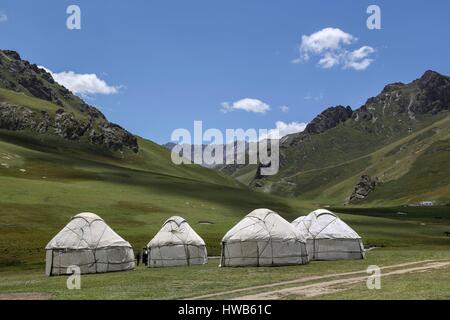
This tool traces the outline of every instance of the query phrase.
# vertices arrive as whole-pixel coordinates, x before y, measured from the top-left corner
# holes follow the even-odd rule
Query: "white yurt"
[[[151,241],[147,244],[148,252],[148,267],[184,266],[207,264],[207,252],[205,242],[192,228],[185,219],[175,216],[168,219],[163,225],[161,229]]]
[[[300,217],[291,223],[306,239],[308,252],[310,260],[341,260],[364,259],[364,246],[361,238],[353,229],[340,219],[337,215],[330,211],[321,209],[309,213],[309,215]]]
[[[71,266],[78,266],[82,274],[98,273],[129,270],[134,269],[135,263],[133,250],[130,244],[122,238],[107,225],[102,218],[92,213],[82,213],[73,217],[69,223],[46,245],[46,273],[48,276],[59,275],[64,275],[70,273],[67,269]]]
[[[268,209],[257,209],[250,213],[230,230],[226,234],[222,240],[221,267],[254,266],[275,266],[304,264],[308,262],[308,258],[305,240],[299,232],[291,224],[276,213]]]

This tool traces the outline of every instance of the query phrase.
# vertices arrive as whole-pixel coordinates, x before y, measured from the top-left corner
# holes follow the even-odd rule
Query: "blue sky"
[[[75,75],[96,74],[94,83],[101,92],[88,94],[87,101],[101,109],[111,121],[118,123],[135,133],[160,143],[169,141],[172,131],[177,128],[192,129],[194,120],[202,120],[206,128],[274,128],[277,123],[308,122],[326,107],[341,104],[358,108],[369,97],[378,94],[385,84],[398,81],[408,82],[418,77],[428,68],[450,75],[449,1],[317,1],[203,0],[181,1],[116,0],[52,1],[1,0],[0,5],[0,48],[17,50],[25,59],[49,69],[56,74],[72,71]],[[66,29],[66,8],[72,4],[80,5],[82,15],[82,30]],[[369,30],[366,26],[367,8],[372,3],[381,7],[382,30]],[[355,70],[349,62],[362,47],[363,56],[358,62],[370,59],[364,70]],[[317,48],[321,36],[335,42],[326,48]],[[333,66],[318,62],[331,54]],[[298,51],[306,35],[302,53]],[[332,39],[327,32],[317,33],[325,29],[331,32]]]

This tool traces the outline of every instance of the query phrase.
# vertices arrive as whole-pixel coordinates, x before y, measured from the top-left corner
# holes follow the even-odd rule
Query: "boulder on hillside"
[[[376,177],[371,177],[368,175],[363,175],[360,180],[359,182],[354,189],[353,193],[350,197],[350,202],[353,202],[366,199],[369,194],[374,191],[378,183],[378,178]]]
[[[55,133],[65,139],[72,140],[79,140],[80,137],[83,136],[86,131],[89,127],[89,125],[84,124],[77,120],[73,114],[67,112],[63,109],[58,109],[56,112],[54,125],[55,129]]]
[[[43,134],[48,132],[49,128],[51,125],[51,121],[49,113],[45,111],[41,111],[40,118],[39,116],[40,120],[37,124],[35,128],[36,132]]]
[[[34,112],[28,108],[15,106],[4,102],[0,104],[0,129],[4,129],[14,131],[23,130],[27,128],[34,128],[36,124],[34,117]]]
[[[127,148],[131,149],[133,152],[137,153],[139,149],[136,137],[118,125],[108,122],[104,122],[97,128],[99,129],[94,129],[90,132],[89,136],[91,143],[96,144],[103,145],[110,149],[114,151],[123,150],[121,149]]]

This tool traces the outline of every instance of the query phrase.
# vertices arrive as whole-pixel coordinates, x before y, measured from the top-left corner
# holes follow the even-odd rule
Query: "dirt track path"
[[[328,281],[316,283],[309,285],[287,288],[261,293],[248,295],[234,298],[238,300],[267,300],[280,299],[289,296],[306,297],[310,297],[346,290],[350,286],[367,280],[367,275],[348,278]],[[386,273],[382,273],[381,276],[384,277],[394,275],[399,275],[416,272],[421,272],[450,267],[450,261],[445,261],[443,262],[429,262],[422,266],[408,268],[404,268]]]
[[[0,294],[0,301],[5,300],[49,300],[51,297],[51,295],[47,293],[33,292],[35,293],[18,293]]]
[[[280,299],[287,296],[293,295],[297,296],[310,297],[343,290],[359,282],[366,281],[368,276],[366,270],[342,273],[338,273],[315,276],[311,276],[293,280],[232,290],[189,298],[193,300],[215,298],[223,296],[228,296],[243,293],[244,295],[232,299],[241,300],[259,300]],[[419,261],[399,264],[381,267],[381,270],[398,269],[387,273],[382,273],[382,276],[396,275],[417,272],[422,272],[430,270],[450,267],[450,261],[434,260]],[[284,288],[260,293],[244,294],[247,292],[258,290],[299,284],[314,281],[320,281],[314,283],[301,286],[297,286]],[[334,280],[322,281],[332,278],[339,278]],[[355,275],[361,275],[357,277],[350,277]],[[335,288],[339,286],[342,288]]]

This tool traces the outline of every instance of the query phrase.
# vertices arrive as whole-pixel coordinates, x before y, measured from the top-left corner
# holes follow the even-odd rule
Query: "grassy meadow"
[[[246,186],[223,174],[195,166],[174,166],[170,160],[170,153],[152,142],[140,139],[141,151],[137,154],[109,154],[104,151],[90,150],[88,145],[60,141],[53,137],[44,135],[37,138],[26,132],[15,134],[0,131],[0,279],[0,295],[23,293],[41,293],[52,299],[174,299],[189,298],[221,292],[226,292],[211,298],[228,298],[239,297],[241,293],[227,294],[230,290],[299,279],[311,276],[363,270],[373,264],[383,266],[432,259],[450,259],[450,238],[444,233],[450,231],[450,206],[423,208],[408,207],[368,208],[347,206],[332,208],[363,237],[365,246],[378,248],[368,252],[365,260],[355,261],[315,262],[302,266],[267,268],[218,268],[219,260],[212,258],[206,266],[174,268],[146,269],[141,266],[129,272],[89,275],[82,277],[82,290],[67,290],[65,277],[49,277],[44,276],[45,245],[77,213],[89,211],[99,215],[137,250],[145,246],[160,228],[163,222],[172,215],[182,215],[206,242],[209,256],[220,255],[220,240],[229,229],[253,209],[265,207],[275,210],[290,221],[324,204],[324,202],[279,197],[249,190]],[[410,274],[385,278],[387,291],[368,292],[358,285],[349,290],[323,295],[324,298],[447,298],[449,270],[429,270],[421,281],[412,280],[423,275]],[[428,281],[429,287],[423,286],[423,281]]]

